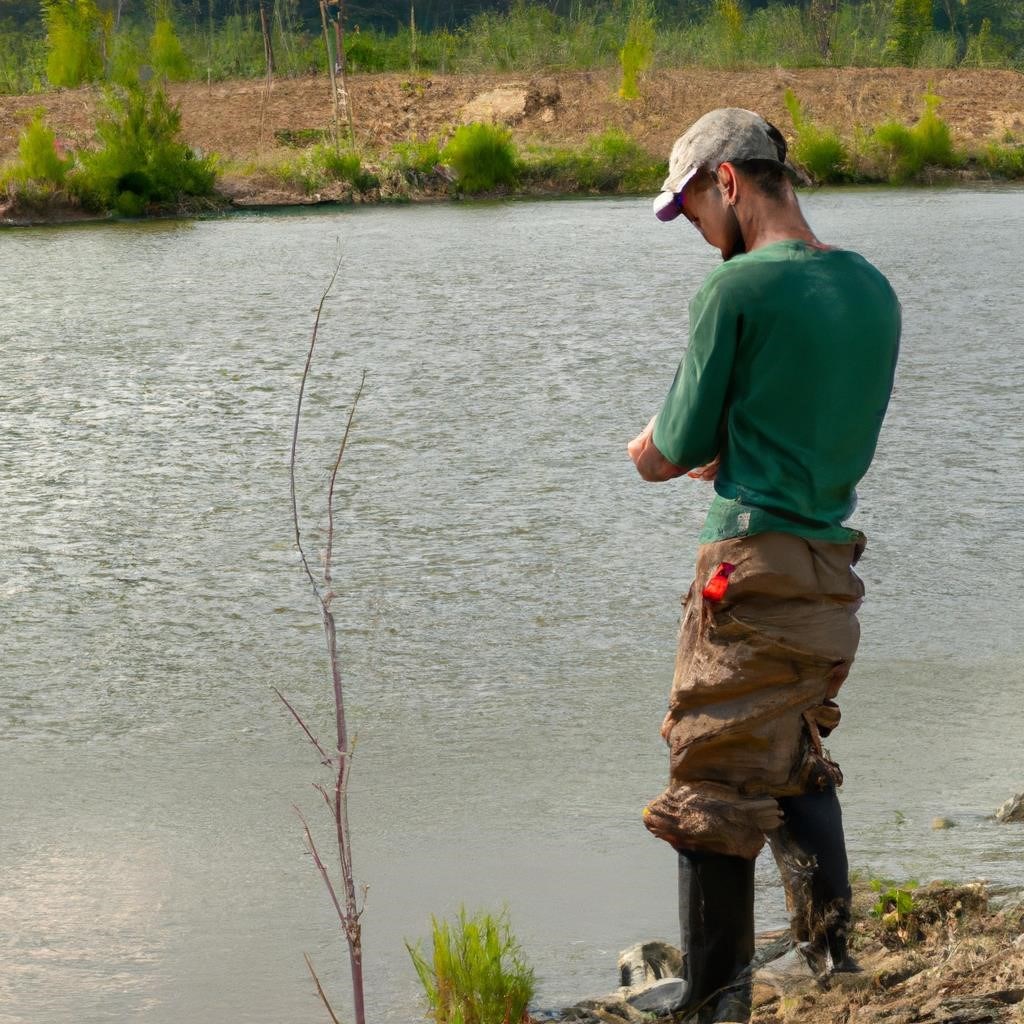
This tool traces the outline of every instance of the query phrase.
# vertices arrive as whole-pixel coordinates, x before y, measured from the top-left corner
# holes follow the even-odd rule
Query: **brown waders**
[[[680,865],[680,923],[685,975],[676,994],[674,1012],[698,1012],[705,1021],[747,1021],[750,1010],[750,961],[753,955],[753,862],[768,838],[782,873],[795,941],[818,973],[847,968],[846,941],[850,897],[844,837],[836,792],[843,776],[820,742],[840,721],[834,698],[848,673],[859,641],[858,611],[864,587],[852,569],[864,546],[815,541],[784,533],[767,533],[704,545],[699,549],[696,577],[686,598],[669,709],[662,731],[670,747],[670,786],[644,809],[645,826],[678,850]]]

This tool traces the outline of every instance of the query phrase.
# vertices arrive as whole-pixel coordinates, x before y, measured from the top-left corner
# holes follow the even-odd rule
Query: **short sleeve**
[[[690,342],[656,421],[653,442],[662,455],[675,465],[687,470],[708,463],[719,453],[723,420],[741,324],[735,303],[730,301],[727,282],[713,275],[690,304]]]

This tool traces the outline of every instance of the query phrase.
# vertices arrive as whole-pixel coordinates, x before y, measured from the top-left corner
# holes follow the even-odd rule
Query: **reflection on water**
[[[418,1017],[416,985],[402,942],[424,936],[432,914],[506,903],[550,1003],[612,988],[616,951],[640,938],[674,936],[672,853],[644,832],[637,812],[662,787],[666,764],[657,732],[671,670],[675,622],[708,492],[692,483],[642,487],[624,456],[624,444],[661,400],[685,340],[685,302],[715,261],[692,232],[655,223],[642,199],[368,210],[322,215],[7,232],[0,250],[0,392],[6,413],[0,484],[8,526],[2,535],[4,821],[0,842],[0,1021],[304,1022],[320,1014],[300,956],[307,949],[342,1003],[347,976],[338,937],[290,807],[307,799],[317,767],[269,689],[278,684],[328,731],[328,696],[320,624],[290,542],[286,469],[292,409],[314,309],[342,238],[345,278],[329,301],[302,436],[303,503],[312,551],[322,543],[324,483],[359,371],[370,373],[341,483],[338,612],[358,754],[352,792],[357,875],[371,886],[364,924],[370,1004],[381,1021]],[[1018,266],[1023,228],[1019,190],[819,192],[805,202],[821,237],[862,250],[890,275],[905,304],[905,349],[892,410],[855,522],[869,533],[863,642],[832,748],[847,772],[844,802],[853,864],[893,877],[978,876],[1024,885],[1024,834],[989,817],[1021,783],[1019,599],[1024,546],[1016,512],[1022,483]],[[758,865],[759,924],[779,925],[783,904],[771,864]],[[951,816],[959,827],[932,833],[934,816]]]

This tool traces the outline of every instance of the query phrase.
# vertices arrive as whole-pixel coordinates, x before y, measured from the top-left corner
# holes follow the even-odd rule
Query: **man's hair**
[[[784,165],[772,161],[756,159],[752,160],[737,161],[733,164],[739,172],[752,183],[758,190],[771,199],[782,200],[786,194],[786,186],[789,174]]]

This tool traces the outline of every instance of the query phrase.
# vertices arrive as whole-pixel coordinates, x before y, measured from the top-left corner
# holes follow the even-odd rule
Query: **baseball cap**
[[[677,139],[671,151],[668,176],[663,184],[661,193],[654,201],[654,212],[660,221],[674,220],[681,212],[681,197],[686,186],[700,169],[716,170],[722,163],[751,160],[769,161],[778,164],[798,178],[797,172],[786,160],[787,143],[779,130],[756,113],[742,108],[718,108],[705,114]]]

